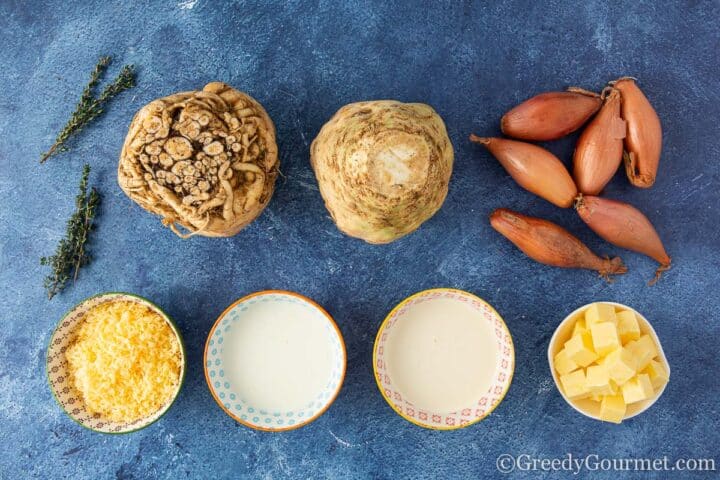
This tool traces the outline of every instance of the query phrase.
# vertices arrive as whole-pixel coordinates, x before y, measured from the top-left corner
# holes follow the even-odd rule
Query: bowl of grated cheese
[[[86,428],[103,433],[128,433],[144,428],[157,420],[171,407],[181,388],[186,368],[186,357],[179,329],[165,312],[147,299],[125,292],[109,292],[90,297],[74,307],[61,319],[50,339],[47,354],[47,375],[51,390],[60,407],[75,421]]]

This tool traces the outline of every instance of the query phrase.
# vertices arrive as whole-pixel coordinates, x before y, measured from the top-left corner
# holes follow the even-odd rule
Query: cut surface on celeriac
[[[343,107],[323,127],[311,146],[311,160],[326,207],[340,230],[349,235],[373,243],[389,243],[413,231],[439,210],[447,194],[454,156],[452,147],[442,120],[432,108],[425,104],[390,101],[370,101],[350,104]]]
[[[143,208],[162,217],[162,222],[180,236],[179,225],[192,235],[223,237],[235,235],[260,214],[270,200],[278,170],[277,150],[274,125],[262,106],[248,95],[220,82],[212,82],[199,91],[181,92],[152,101],[138,112],[133,119],[123,147],[118,168],[118,180],[123,191]]]

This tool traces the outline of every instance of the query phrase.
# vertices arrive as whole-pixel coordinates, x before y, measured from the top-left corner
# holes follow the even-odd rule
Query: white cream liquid
[[[233,390],[239,393],[249,405],[271,411],[291,411],[305,407],[323,392],[331,377],[333,364],[331,335],[326,329],[325,320],[317,317],[300,305],[281,302],[270,302],[251,305],[235,323],[225,339],[223,347],[223,363]]]
[[[479,398],[487,392],[496,371],[498,354],[493,327],[481,314],[468,305],[447,299],[437,299],[414,306],[388,330],[385,352],[387,369],[394,386],[403,398],[418,407],[432,412],[449,413],[475,405]]]

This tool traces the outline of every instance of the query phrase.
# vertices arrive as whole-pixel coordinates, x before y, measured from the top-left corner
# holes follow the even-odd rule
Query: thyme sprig
[[[58,135],[50,149],[41,156],[40,163],[44,163],[51,155],[68,150],[67,141],[81,130],[91,121],[103,113],[105,104],[111,99],[123,91],[135,86],[135,71],[133,65],[124,65],[118,75],[102,92],[96,99],[94,96],[94,92],[111,61],[111,56],[101,56],[91,75],[90,80],[84,89],[79,102],[70,119]]]
[[[91,261],[91,257],[86,250],[86,246],[100,200],[100,194],[92,187],[88,192],[88,179],[91,167],[85,163],[79,186],[79,192],[76,198],[76,209],[67,223],[67,230],[64,238],[60,240],[54,255],[49,257],[42,257],[40,261],[41,265],[49,266],[52,271],[44,280],[44,286],[50,299],[64,289],[71,276],[74,282],[78,276],[79,269]]]

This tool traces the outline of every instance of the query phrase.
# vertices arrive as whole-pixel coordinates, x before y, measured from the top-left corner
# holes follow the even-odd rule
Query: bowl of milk
[[[239,423],[258,430],[279,431],[295,429],[314,421],[327,410],[338,394],[344,378],[346,366],[346,351],[342,335],[332,317],[315,302],[297,293],[277,290],[269,290],[248,295],[229,306],[216,321],[208,336],[204,356],[205,375],[211,393],[221,408]]]
[[[491,413],[503,399],[511,383],[515,361],[513,342],[506,324],[492,306],[473,294],[460,290],[440,288],[420,292],[404,300],[393,309],[380,326],[374,346],[373,365],[376,381],[382,395],[395,412],[410,422],[422,427],[439,430],[451,430],[465,427],[481,420]]]

